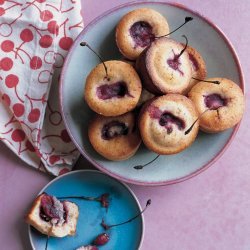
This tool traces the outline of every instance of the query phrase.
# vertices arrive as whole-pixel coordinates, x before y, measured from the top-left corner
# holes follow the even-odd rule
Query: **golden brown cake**
[[[79,213],[78,206],[74,203],[67,201],[59,201],[56,197],[43,193],[37,197],[33,203],[32,207],[26,217],[26,222],[35,228],[43,234],[56,237],[64,237],[70,235],[74,235],[76,231],[76,227]]]
[[[165,18],[158,12],[152,9],[144,8],[140,8],[142,9],[137,9],[130,12],[123,16],[117,26],[116,31],[116,42],[119,49],[122,54],[127,58],[131,60],[135,60],[146,47],[149,46],[152,41],[154,41],[155,37],[161,36],[165,35],[169,33],[169,27],[167,22]]]
[[[84,93],[84,97],[87,103],[92,110],[101,115],[106,116],[115,116],[123,114],[135,108],[139,100],[141,93],[142,88],[140,79],[134,68],[129,64],[121,61],[117,61],[106,61],[105,64],[107,68],[107,77],[103,64],[97,65],[90,73],[87,78]]]
[[[157,94],[177,93],[180,94],[184,92],[187,88],[191,79],[192,74],[192,70],[187,51],[182,52],[183,48],[182,44],[178,42],[168,38],[160,38],[151,43],[151,45],[144,50],[139,57],[136,62],[136,69],[142,79],[143,85],[146,89],[152,93]]]
[[[110,160],[118,161],[127,159],[134,155],[140,145],[141,141],[140,135],[138,130],[136,126],[135,113],[130,112],[123,115],[115,117],[107,117],[96,115],[94,119],[90,122],[88,132],[90,142],[96,151],[104,157]]]
[[[199,122],[196,123],[190,133],[186,134],[185,133],[197,118],[198,114],[191,100],[182,95],[176,94],[168,94],[154,99],[144,104],[139,117],[139,127],[143,142],[148,148],[158,154],[168,155],[180,152],[190,146],[195,139],[197,135],[199,127]]]
[[[188,94],[189,98],[193,101],[199,113],[200,114],[207,110],[200,118],[200,127],[203,131],[213,133],[219,132],[225,130],[234,126],[240,121],[243,115],[244,109],[244,95],[241,89],[237,84],[230,80],[225,78],[211,78],[205,80],[214,81],[219,81],[221,84],[217,84],[205,82],[200,82],[195,85]]]

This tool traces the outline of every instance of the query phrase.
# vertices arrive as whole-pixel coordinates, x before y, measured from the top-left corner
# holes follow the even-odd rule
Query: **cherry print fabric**
[[[70,170],[79,156],[79,153],[71,141],[63,123],[59,107],[58,84],[61,69],[63,65],[66,55],[74,40],[84,26],[82,22],[80,0],[0,0],[0,139],[23,160],[30,165],[38,169],[57,175],[62,174]]]

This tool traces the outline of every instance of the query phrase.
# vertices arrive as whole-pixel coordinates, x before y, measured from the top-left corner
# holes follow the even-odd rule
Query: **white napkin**
[[[75,38],[83,28],[80,0],[32,0],[28,1],[18,0],[0,0],[0,111],[0,139],[19,157],[30,165],[41,170],[49,172],[55,175],[62,174],[72,169],[73,164],[77,160],[79,153],[70,139],[64,126],[59,108],[58,91],[58,81],[60,76],[60,72],[67,53]]]

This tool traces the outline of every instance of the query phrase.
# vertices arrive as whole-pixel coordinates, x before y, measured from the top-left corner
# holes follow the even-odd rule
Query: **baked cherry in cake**
[[[84,96],[87,103],[92,110],[99,114],[106,116],[115,116],[123,114],[135,108],[139,100],[141,93],[142,88],[140,79],[134,68],[130,64],[120,61],[106,61],[105,65],[108,71],[106,72],[103,64],[97,65],[90,73],[87,78],[84,92]]]
[[[148,148],[158,154],[166,155],[178,153],[190,146],[195,139],[197,135],[199,127],[199,121],[194,125],[192,130],[187,134],[185,133],[197,118],[198,114],[192,101],[183,95],[175,94],[168,94],[155,98],[144,105],[140,113],[139,120],[139,127],[143,142]]]
[[[141,141],[140,135],[138,130],[136,126],[136,122],[135,113],[130,112],[123,115],[115,117],[105,117],[100,115],[96,115],[89,125],[88,132],[90,142],[96,151],[104,157],[110,160],[118,161],[127,159],[134,155],[140,145]]]
[[[142,9],[137,9],[130,12],[123,16],[117,26],[116,31],[116,42],[119,49],[122,54],[128,59],[135,60],[146,47],[150,45],[152,41],[154,41],[156,37],[168,34],[169,32],[169,26],[166,19],[158,12],[152,9],[146,8],[140,8]]]
[[[26,222],[31,225],[43,234],[56,237],[64,237],[68,235],[74,235],[76,231],[76,227],[79,213],[78,206],[74,203],[67,201],[59,201],[56,197],[43,193],[36,198],[26,218]]]
[[[171,39],[163,37],[156,40],[142,52],[136,62],[136,69],[142,79],[143,85],[146,89],[152,93],[156,94],[177,93],[183,93],[187,88],[191,79],[192,74],[192,70],[188,54],[183,47],[184,46],[180,43]]]
[[[189,84],[187,89],[185,90],[185,94],[186,94],[190,91],[193,86],[201,80],[203,80],[205,79],[207,74],[206,65],[204,60],[200,53],[194,48],[190,46],[187,46],[186,53],[187,51],[188,55],[192,68],[192,77]],[[197,79],[199,80],[196,80]]]
[[[244,109],[244,95],[241,89],[237,84],[230,80],[225,78],[211,78],[205,80],[212,81],[219,81],[219,84],[216,84],[208,82],[200,82],[195,85],[191,90],[188,95],[195,105],[200,115],[204,112],[204,113],[200,118],[200,127],[203,131],[213,133],[219,132],[225,130],[234,126],[240,121],[243,115]]]

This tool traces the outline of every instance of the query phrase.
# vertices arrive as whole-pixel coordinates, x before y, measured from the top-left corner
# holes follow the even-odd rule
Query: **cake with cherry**
[[[76,227],[79,213],[78,206],[74,203],[67,201],[59,201],[56,197],[43,193],[37,197],[34,202],[29,212],[26,217],[26,222],[35,228],[43,234],[56,237],[64,237],[70,235],[74,235],[76,231]]]
[[[120,61],[113,60],[111,61],[107,61],[103,63],[98,65],[91,71],[86,80],[84,95],[86,101],[90,108],[97,113],[106,116],[117,116],[125,113],[130,111],[135,108],[139,100],[141,93],[142,88],[140,79],[134,68],[130,64]]]
[[[139,128],[144,144],[151,150],[158,154],[164,155],[175,154],[180,152],[192,144],[196,137],[199,129],[199,122],[195,123],[190,132],[186,134],[186,132],[192,125],[198,116],[198,112],[190,99],[182,95],[176,94],[168,94],[155,98],[144,105],[140,113],[139,120]]]
[[[146,89],[152,93],[157,94],[175,93],[180,94],[184,92],[187,88],[191,79],[192,74],[192,70],[188,54],[182,44],[174,40],[167,38],[163,37],[156,40],[142,52],[136,62],[136,69],[142,79],[143,85]]]
[[[188,45],[186,50],[188,54],[189,59],[191,64],[192,72],[192,77],[188,86],[186,90],[185,89],[185,94],[187,94],[191,89],[194,85],[200,81],[205,79],[207,74],[206,65],[204,60],[200,53],[194,48]]]
[[[166,19],[158,12],[152,9],[146,8],[140,8],[142,9],[137,9],[130,12],[123,16],[119,22],[116,28],[116,42],[119,49],[122,54],[127,58],[131,60],[135,60],[146,47],[150,45],[152,41],[154,41],[156,37],[168,34],[169,32],[169,26]]]
[[[106,158],[110,160],[118,161],[127,159],[134,155],[140,145],[141,141],[140,135],[136,125],[136,121],[135,114],[130,112],[123,115],[115,117],[105,117],[100,115],[96,115],[89,125],[88,134],[90,142],[96,151],[101,155]]]
[[[218,132],[223,131],[234,126],[239,123],[243,115],[244,109],[244,95],[241,89],[237,84],[230,80],[225,78],[211,78],[205,80],[210,81],[217,82],[220,84],[215,84],[211,82],[200,82],[195,85],[191,90],[188,95],[195,105],[200,115],[200,127],[204,132],[214,133]]]

